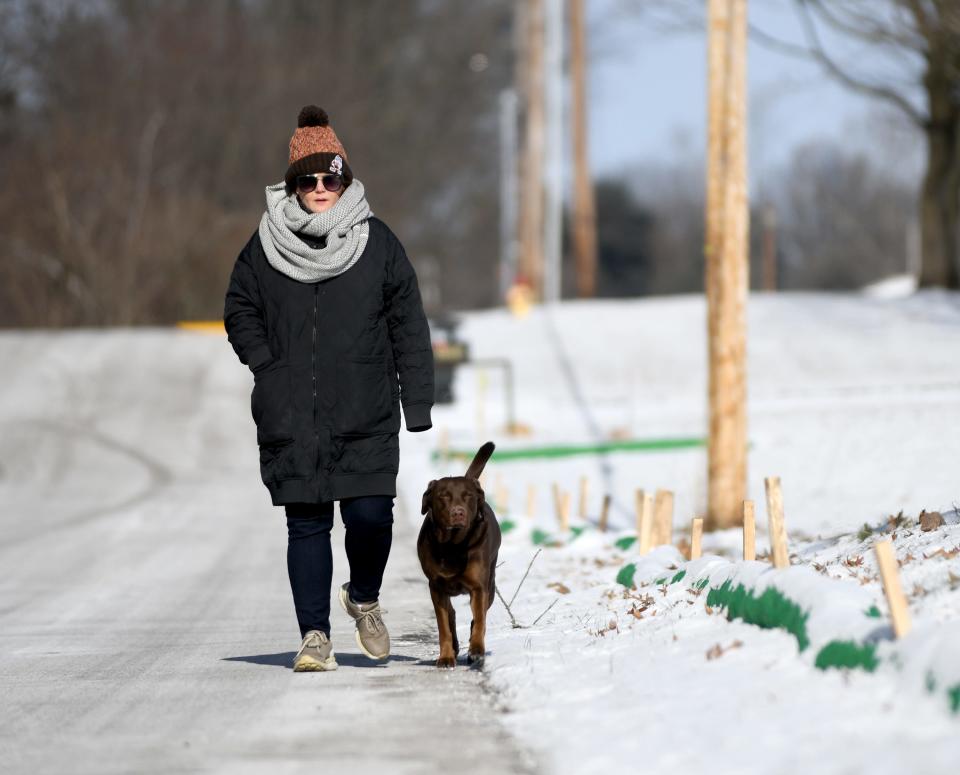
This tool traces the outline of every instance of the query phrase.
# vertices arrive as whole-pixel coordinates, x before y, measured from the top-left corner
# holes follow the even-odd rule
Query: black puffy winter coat
[[[275,505],[296,502],[315,502],[367,495],[395,495],[399,458],[400,403],[408,431],[424,431],[431,427],[430,411],[434,400],[433,356],[428,325],[422,306],[415,272],[397,238],[381,220],[370,218],[368,243],[353,267],[333,278],[313,283],[296,281],[270,266],[256,231],[237,258],[225,298],[224,323],[231,346],[255,375],[250,406],[257,429],[261,475]],[[316,247],[321,244],[300,234],[306,243]]]

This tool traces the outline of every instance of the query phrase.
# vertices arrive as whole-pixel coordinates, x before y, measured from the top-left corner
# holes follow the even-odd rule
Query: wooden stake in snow
[[[536,495],[535,485],[529,484],[527,490],[526,512],[527,516],[532,518],[534,516]]]
[[[505,485],[501,484],[497,487],[496,500],[496,504],[498,511],[501,511],[505,513],[509,512],[508,502],[509,498],[509,490]]]
[[[635,492],[635,526],[638,542],[641,538],[643,514],[643,506],[645,494],[645,490],[637,488]]]
[[[690,555],[690,560],[694,560],[701,557],[701,544],[703,529],[703,518],[693,518],[692,523]]]
[[[911,628],[911,622],[906,599],[900,582],[897,562],[892,543],[889,538],[875,543],[874,548],[886,598],[889,606],[894,633],[897,638],[905,636]]]
[[[653,519],[653,499],[651,495],[641,488],[636,491],[636,512],[639,553],[644,555],[650,550],[652,541]]]
[[[571,503],[571,493],[564,491],[561,497],[559,517],[560,521],[560,529],[563,533],[569,530],[569,523]]]
[[[784,522],[783,501],[779,477],[766,477],[765,482],[769,533],[773,563],[775,568],[785,568],[790,566],[787,544],[787,536]]]
[[[551,488],[555,515],[556,515],[559,522],[559,518],[561,506],[561,491],[558,483],[553,482]]]
[[[477,387],[477,404],[476,408],[477,418],[477,429],[478,437],[482,438],[486,437],[484,408],[486,401],[486,394],[488,381],[486,370],[480,369],[477,373],[478,386]]]
[[[580,519],[585,519],[587,511],[588,483],[588,478],[585,476],[581,476],[580,481],[579,515]]]
[[[666,490],[657,490],[655,496],[654,515],[654,524],[652,540],[654,546],[672,543],[674,498],[673,492]]]
[[[439,452],[443,461],[447,461],[449,458],[449,436],[447,427],[442,427],[440,431]]]
[[[743,500],[743,559],[752,561],[756,558],[755,549],[755,503],[751,500]]]
[[[611,496],[608,494],[604,494],[599,521],[599,530],[602,532],[606,532],[607,528],[610,504],[611,502]]]

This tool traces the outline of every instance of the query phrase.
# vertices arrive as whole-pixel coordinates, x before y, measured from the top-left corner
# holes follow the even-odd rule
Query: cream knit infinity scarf
[[[360,258],[368,239],[369,230],[368,219],[373,215],[365,198],[364,186],[355,177],[332,208],[320,213],[306,212],[298,201],[296,194],[286,195],[284,183],[267,186],[265,190],[267,206],[259,226],[259,235],[269,263],[279,271],[298,281],[312,283],[338,275],[348,270]],[[312,249],[293,232],[299,232],[315,238],[326,237],[324,248]]]

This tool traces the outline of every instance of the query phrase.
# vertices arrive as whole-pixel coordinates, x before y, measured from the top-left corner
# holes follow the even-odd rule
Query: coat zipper
[[[313,399],[313,424],[315,437],[318,437],[317,397],[316,374],[316,351],[317,329],[318,306],[319,284],[315,282],[314,287],[315,291],[314,298],[314,311],[312,335],[312,377]]]

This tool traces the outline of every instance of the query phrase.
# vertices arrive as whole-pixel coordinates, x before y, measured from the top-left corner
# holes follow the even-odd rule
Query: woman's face
[[[321,180],[331,174],[318,172],[317,176],[316,187],[313,191],[305,192],[298,186],[297,195],[304,208],[313,213],[321,213],[333,207],[339,199],[344,189],[341,178],[340,188],[335,191],[328,191]]]

